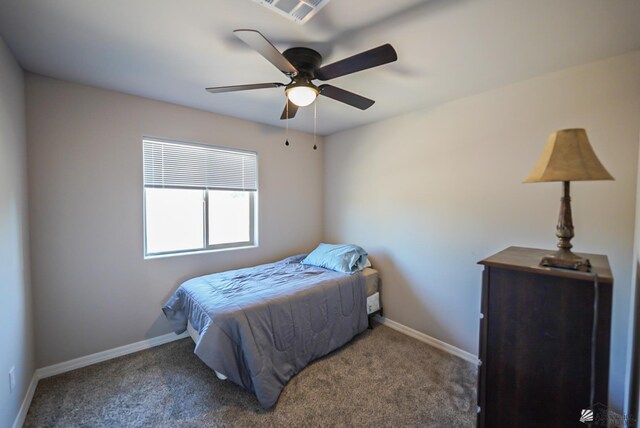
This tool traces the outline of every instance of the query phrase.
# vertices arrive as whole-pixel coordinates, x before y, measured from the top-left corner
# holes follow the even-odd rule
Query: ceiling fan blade
[[[360,109],[365,110],[372,106],[375,102],[375,101],[332,85],[325,84],[319,86],[320,94]]]
[[[316,71],[315,76],[317,79],[325,81],[374,67],[389,63],[397,60],[397,55],[395,50],[389,43],[375,48],[322,67]]]
[[[277,87],[285,86],[284,84],[276,82],[272,83],[266,83],[254,84],[238,85],[230,86],[214,87],[206,88],[207,91],[211,93],[220,93],[240,91],[247,90],[259,89]]]
[[[294,103],[287,99],[287,103],[283,111],[280,119],[283,120],[290,119],[294,118],[297,112],[299,107],[295,104]]]
[[[293,75],[298,73],[297,69],[292,64],[259,32],[255,30],[243,29],[233,30],[236,36],[259,53],[281,71],[288,75]]]

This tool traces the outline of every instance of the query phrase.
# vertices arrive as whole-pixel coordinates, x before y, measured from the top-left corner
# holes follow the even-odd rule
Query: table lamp
[[[563,183],[563,193],[556,233],[559,240],[557,245],[558,249],[554,254],[543,257],[539,265],[543,266],[568,269],[589,272],[591,267],[589,260],[574,254],[571,250],[572,246],[570,242],[574,235],[570,200],[570,181],[602,180],[613,180],[613,178],[599,161],[592,148],[584,129],[566,129],[554,132],[550,134],[542,154],[524,183],[529,183],[559,181]]]

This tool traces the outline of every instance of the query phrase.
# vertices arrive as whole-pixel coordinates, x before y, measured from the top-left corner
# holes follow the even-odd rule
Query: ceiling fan
[[[372,106],[375,101],[343,89],[327,84],[316,86],[312,81],[316,79],[325,81],[392,62],[397,60],[397,55],[394,49],[389,43],[355,55],[328,65],[322,66],[322,56],[315,50],[303,47],[295,47],[288,49],[281,53],[258,31],[247,29],[239,29],[234,31],[235,35],[259,53],[292,80],[287,84],[276,82],[206,88],[209,93],[219,93],[266,88],[284,87],[287,100],[281,119],[285,120],[295,117],[298,108],[310,105],[319,94],[363,110]]]

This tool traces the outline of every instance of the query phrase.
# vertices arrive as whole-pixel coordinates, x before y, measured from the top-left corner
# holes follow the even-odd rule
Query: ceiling
[[[364,112],[321,96],[317,106],[317,132],[326,135],[421,108],[425,108],[553,71],[640,49],[640,0],[332,0],[305,25],[299,25],[250,0],[0,0],[0,34],[26,71],[282,127],[285,123],[279,120],[285,101],[283,87],[222,94],[207,94],[204,87],[266,82],[289,82],[277,69],[232,34],[233,29],[246,28],[260,30],[281,51],[293,46],[308,46],[320,51],[326,64],[389,42],[398,52],[398,62],[332,80],[332,84],[376,100],[376,104]],[[305,107],[288,123],[293,130],[313,131],[313,107]]]

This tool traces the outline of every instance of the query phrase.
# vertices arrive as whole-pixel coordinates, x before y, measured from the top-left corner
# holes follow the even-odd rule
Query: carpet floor
[[[368,330],[340,349],[311,364],[289,382],[275,407],[269,411],[262,410],[253,395],[228,381],[222,381],[193,354],[194,343],[188,338],[39,381],[24,427],[148,427],[365,426],[383,426],[474,427],[476,417],[476,366],[381,325],[375,324],[373,330]]]

